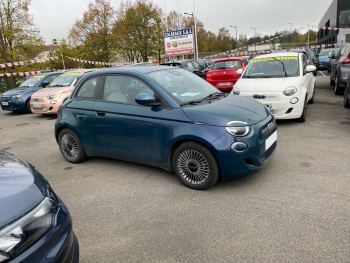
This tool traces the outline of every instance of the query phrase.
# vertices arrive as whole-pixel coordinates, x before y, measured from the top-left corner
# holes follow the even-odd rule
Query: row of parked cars
[[[1,96],[1,107],[6,110],[19,110],[58,115],[55,125],[54,135],[63,158],[70,163],[79,163],[96,156],[125,160],[155,166],[174,173],[185,186],[198,190],[208,189],[220,180],[225,181],[257,171],[268,164],[277,146],[278,135],[275,118],[282,119],[292,118],[305,122],[307,102],[312,104],[315,80],[313,74],[316,69],[302,52],[287,52],[260,56],[250,60],[243,58],[224,59],[213,62],[209,69],[203,71],[205,80],[186,70],[177,67],[140,65],[85,71],[75,71],[48,73],[29,79],[16,89],[5,93]],[[8,153],[0,151],[0,210],[6,213],[0,213],[0,262],[6,262],[10,260],[34,262],[39,258],[48,261],[78,261],[78,242],[74,235],[68,210],[43,177],[29,164]]]

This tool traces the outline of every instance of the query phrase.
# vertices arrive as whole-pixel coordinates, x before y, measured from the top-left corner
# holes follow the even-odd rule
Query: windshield
[[[148,76],[156,82],[172,96],[181,104],[186,104],[192,101],[199,101],[211,95],[212,94],[220,92],[214,87],[210,84],[201,78],[190,72],[180,69],[173,68],[168,70],[162,70],[149,73]]]
[[[75,79],[79,76],[79,73],[67,73],[58,77],[50,83],[49,87],[59,87],[70,86]]]
[[[37,84],[45,77],[42,75],[37,75],[39,76],[35,76],[28,79],[22,83],[19,87],[33,87],[37,85],[35,84]]]
[[[241,61],[221,61],[219,62],[215,62],[213,66],[213,69],[228,69],[241,68]]]
[[[253,59],[248,66],[243,78],[265,78],[292,77],[299,76],[299,61],[298,56],[283,56],[279,57],[269,57]]]
[[[323,49],[325,50],[321,50],[319,54],[319,56],[331,56],[333,51],[333,49]]]

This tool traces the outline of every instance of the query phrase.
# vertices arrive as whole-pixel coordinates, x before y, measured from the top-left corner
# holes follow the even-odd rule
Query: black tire
[[[334,89],[335,96],[336,95],[343,95],[344,89],[340,88],[339,88],[337,75],[334,82],[335,82]]]
[[[331,79],[330,80],[330,85],[333,86],[335,85],[335,81]]]
[[[82,145],[79,138],[78,137],[74,132],[69,129],[64,129],[59,133],[58,138],[58,143],[61,153],[66,160],[71,163],[79,163],[85,160],[86,156]]]
[[[30,103],[30,98],[26,103],[26,108],[28,113],[32,113]]]
[[[306,118],[307,104],[307,97],[306,95],[304,105],[303,112],[300,118],[297,119],[298,121],[303,123],[306,122]]]
[[[316,71],[318,70],[314,71],[313,75],[316,76],[317,76],[318,72]]]
[[[180,145],[175,151],[173,155],[172,162],[172,166],[175,174],[184,185],[190,188],[197,190],[203,190],[207,189],[212,186],[218,181],[219,175],[219,169],[216,160],[213,155],[208,149],[204,147],[199,144],[192,142],[188,142]]]
[[[314,104],[314,98],[315,90],[315,86],[314,88],[312,97],[309,101],[308,104]]]
[[[347,89],[344,93],[344,104],[343,104],[345,108],[350,108],[350,103],[349,96],[350,96],[349,94],[349,90]]]

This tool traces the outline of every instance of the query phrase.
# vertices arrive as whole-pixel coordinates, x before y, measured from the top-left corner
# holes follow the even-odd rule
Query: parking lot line
[[[326,73],[325,75],[322,71],[319,71],[322,76],[326,77]]]

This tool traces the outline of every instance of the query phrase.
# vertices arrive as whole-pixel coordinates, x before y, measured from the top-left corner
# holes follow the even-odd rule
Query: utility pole
[[[238,26],[231,26],[233,25],[229,26],[235,29],[236,37],[236,47],[235,47],[237,50],[238,46]]]
[[[193,0],[193,12],[194,26],[195,36],[195,40],[196,58],[198,61],[199,56],[198,45],[197,28],[196,14],[195,11],[195,0]]]
[[[196,23],[194,13],[183,13],[186,15],[192,16],[193,24],[193,28],[194,42],[195,46],[194,55],[194,59],[198,59],[198,53],[197,42],[198,44],[197,40]]]
[[[61,59],[62,61],[63,69],[65,70],[66,69],[63,55],[62,51],[62,47],[61,44],[59,44],[60,48]],[[52,42],[54,45],[58,45],[58,43],[57,39],[53,39]]]

